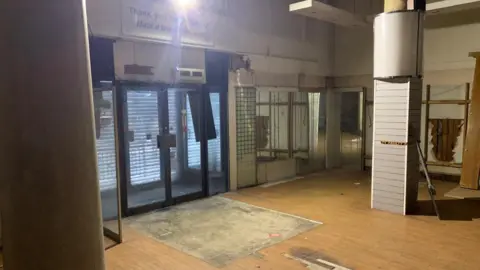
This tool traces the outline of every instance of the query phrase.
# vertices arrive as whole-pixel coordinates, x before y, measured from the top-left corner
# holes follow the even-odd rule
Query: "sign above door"
[[[181,13],[176,10],[171,0],[122,0],[122,7],[121,19],[122,29],[122,34],[126,36],[134,37],[170,43],[175,41],[178,38],[182,44],[206,47],[210,47],[214,45],[213,38],[214,28],[215,24],[219,17],[218,12],[218,8],[212,7],[212,1],[199,1],[198,5],[190,10]],[[218,0],[214,2],[224,2]]]

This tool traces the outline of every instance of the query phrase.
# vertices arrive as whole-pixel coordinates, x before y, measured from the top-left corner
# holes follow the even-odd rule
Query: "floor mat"
[[[201,259],[215,266],[220,267],[224,266],[233,260],[252,254],[258,250],[266,247],[275,244],[318,226],[320,222],[314,221],[251,205],[219,196],[180,205],[163,210],[129,218],[125,221],[127,225],[181,251]]]

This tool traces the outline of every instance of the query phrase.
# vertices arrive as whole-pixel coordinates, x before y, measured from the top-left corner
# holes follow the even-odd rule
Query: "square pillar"
[[[375,80],[374,87],[374,107],[372,181],[372,208],[405,215],[412,212],[416,206],[418,191],[418,182],[420,178],[419,163],[419,157],[415,142],[420,138],[422,90],[422,80],[418,78],[400,78],[398,79]]]

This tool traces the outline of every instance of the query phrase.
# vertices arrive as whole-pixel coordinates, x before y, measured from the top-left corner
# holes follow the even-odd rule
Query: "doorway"
[[[89,41],[92,81],[96,144],[97,164],[104,235],[107,249],[111,247],[109,243],[113,240],[117,244],[122,242],[122,228],[120,200],[120,185],[118,141],[118,119],[116,113],[117,91],[114,84],[115,74],[112,63],[114,58],[113,47],[114,41],[109,39],[93,37],[89,36]]]
[[[340,120],[341,164],[342,168],[358,170],[363,170],[364,154],[364,108],[365,110],[364,101],[364,92],[362,88],[357,89],[344,89],[339,93],[341,96]]]
[[[337,88],[327,91],[327,109],[328,113],[327,118],[327,142],[326,146],[327,152],[327,168],[341,168],[351,170],[364,170],[365,118],[365,88]]]
[[[226,94],[207,86],[183,84],[174,86],[158,84],[146,84],[130,82],[120,82],[120,89],[123,99],[123,134],[124,160],[125,166],[123,186],[124,196],[122,205],[126,215],[133,215],[227,191],[226,169],[223,165],[226,156],[225,152],[223,130],[226,119],[221,112],[221,101]]]

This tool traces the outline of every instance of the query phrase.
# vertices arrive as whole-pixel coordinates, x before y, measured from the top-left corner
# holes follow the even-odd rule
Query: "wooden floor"
[[[480,269],[480,220],[472,221],[472,217],[480,219],[480,214],[467,208],[475,207],[456,200],[440,201],[440,211],[449,212],[447,216],[450,220],[439,221],[436,217],[420,215],[405,217],[370,209],[370,187],[369,178],[366,174],[338,172],[325,173],[288,183],[267,188],[256,187],[225,195],[230,198],[256,205],[289,213],[324,222],[324,224],[313,230],[271,247],[262,250],[257,254],[235,261],[223,269],[306,269],[305,265],[288,258],[284,254],[308,254],[327,259],[353,269]],[[137,233],[127,228],[125,232],[125,243],[107,251],[106,257],[109,270],[208,269],[216,269],[206,263]],[[457,186],[454,183],[436,182],[438,193],[442,194]],[[420,202],[421,209],[431,210],[430,201]],[[419,199],[428,199],[428,194],[423,186]]]
[[[370,187],[369,178],[367,174],[340,172],[325,173],[292,182],[265,188],[259,187],[225,195],[226,197],[323,222],[319,227],[278,244],[262,250],[257,254],[237,260],[223,269],[231,270],[252,269],[296,270],[307,269],[305,265],[286,256],[289,255],[307,255],[328,260],[353,269],[409,269],[450,269],[454,270],[469,269],[480,269],[480,212],[479,201],[445,200],[440,197],[439,206],[449,220],[440,221],[434,216],[415,215],[406,217],[370,209]],[[217,269],[204,262],[140,234],[125,227],[125,242],[108,250],[106,254],[107,270],[113,270],[190,270]],[[438,193],[442,194],[456,187],[455,183],[436,182]],[[420,202],[422,214],[432,210],[429,201]],[[427,199],[426,187],[422,187],[420,199]]]

